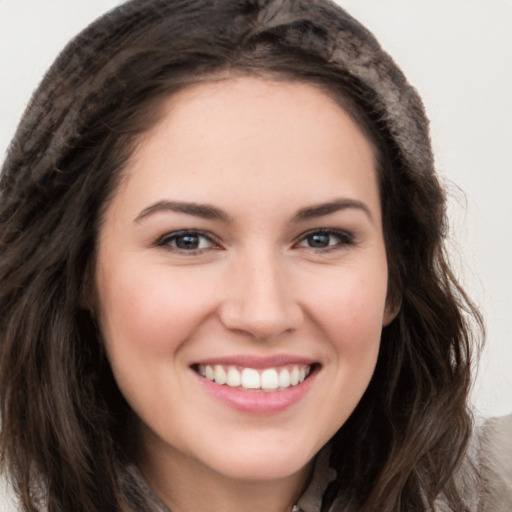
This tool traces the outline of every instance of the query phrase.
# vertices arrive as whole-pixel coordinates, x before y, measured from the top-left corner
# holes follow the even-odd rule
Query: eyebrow
[[[337,211],[349,209],[355,209],[360,210],[365,213],[372,223],[374,220],[371,212],[369,208],[365,203],[358,200],[346,198],[341,198],[329,202],[316,205],[309,206],[299,210],[292,218],[292,222],[295,223],[328,215]]]
[[[228,223],[231,223],[233,220],[227,213],[213,206],[206,204],[201,204],[190,202],[172,201],[162,200],[146,208],[139,213],[133,222],[138,223],[150,216],[159,212],[175,212],[182,213],[210,220],[216,220]]]
[[[211,205],[198,203],[166,200],[162,200],[146,208],[140,212],[134,220],[136,224],[151,216],[160,212],[175,212],[182,213],[210,220],[215,220],[227,223],[233,223],[232,217],[222,210]],[[292,218],[290,222],[295,223],[328,215],[337,211],[349,209],[358,209],[365,213],[369,219],[373,222],[373,217],[370,210],[366,204],[357,200],[345,198],[341,198],[325,203],[308,206],[299,210]]]

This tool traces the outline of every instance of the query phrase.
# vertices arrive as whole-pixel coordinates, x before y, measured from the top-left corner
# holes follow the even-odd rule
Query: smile
[[[198,374],[216,384],[247,391],[278,391],[299,385],[310,375],[313,365],[299,364],[280,367],[273,367],[261,369],[256,369],[248,367],[241,368],[236,366],[230,365],[225,366],[220,364],[211,365],[207,365],[198,364],[195,369]]]

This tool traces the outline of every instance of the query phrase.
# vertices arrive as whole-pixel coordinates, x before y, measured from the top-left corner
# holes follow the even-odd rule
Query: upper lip
[[[236,366],[248,368],[259,369],[284,366],[297,364],[302,365],[312,365],[318,362],[310,358],[300,356],[283,354],[279,354],[277,355],[268,356],[240,355],[235,355],[220,357],[207,358],[195,361],[191,366],[200,365],[217,365]]]

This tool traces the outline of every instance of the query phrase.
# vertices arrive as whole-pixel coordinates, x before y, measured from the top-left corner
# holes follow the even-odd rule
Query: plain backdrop
[[[473,298],[484,312],[487,326],[487,342],[474,388],[473,400],[478,412],[484,416],[504,414],[512,410],[512,198],[512,0],[338,0],[340,4],[373,31],[421,94],[431,121],[432,136],[438,171],[447,185],[450,196],[451,235],[450,248],[457,273]],[[70,38],[100,14],[121,2],[114,0],[0,0],[0,156],[2,161],[19,119],[32,92],[59,51]]]

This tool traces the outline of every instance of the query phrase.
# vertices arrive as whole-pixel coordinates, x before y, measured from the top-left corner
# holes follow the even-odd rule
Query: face
[[[163,119],[142,138],[125,171],[125,178],[107,208],[99,237],[96,274],[96,306],[108,355],[118,386],[138,418],[141,455],[147,466],[166,467],[179,460],[183,472],[200,469],[226,478],[248,480],[281,479],[300,472],[351,414],[369,383],[376,363],[382,327],[394,316],[386,307],[387,267],[373,149],[359,129],[331,98],[310,85],[267,81],[254,78],[233,79],[190,87],[169,99]]]

